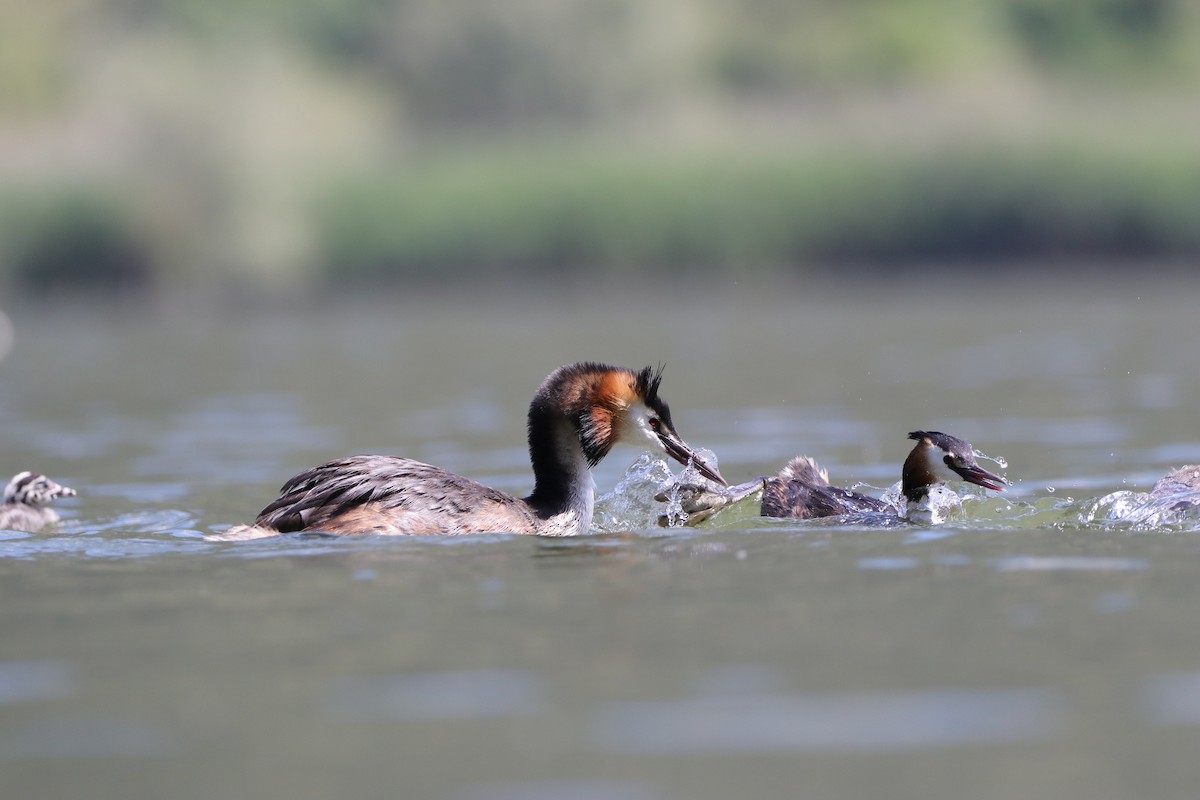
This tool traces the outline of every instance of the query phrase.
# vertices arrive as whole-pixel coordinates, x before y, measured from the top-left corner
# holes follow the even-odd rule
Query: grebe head
[[[531,430],[539,405],[557,405],[575,425],[580,446],[589,465],[594,466],[619,442],[649,445],[685,465],[692,464],[705,478],[727,485],[718,472],[700,459],[675,431],[669,407],[659,394],[662,370],[648,367],[636,372],[627,369],[592,363],[581,363],[562,367],[548,378],[536,396],[531,411]]]
[[[5,487],[3,503],[22,503],[27,505],[36,506],[48,503],[59,497],[72,496],[76,494],[75,490],[58,484],[41,474],[29,471],[23,471],[14,476]]]
[[[619,413],[618,441],[638,441],[639,437],[661,447],[666,454],[686,466],[690,463],[706,478],[722,485],[729,485],[718,472],[700,459],[675,431],[668,404],[657,394],[662,378],[662,366],[656,371],[648,366],[637,373],[633,386],[633,397],[619,402],[624,413]]]
[[[948,434],[936,431],[916,431],[908,433],[908,438],[919,441],[904,464],[903,475],[905,487],[926,487],[950,480],[961,480],[993,490],[1002,491],[1008,482],[1005,478],[987,471],[978,465],[971,445],[963,440]]]

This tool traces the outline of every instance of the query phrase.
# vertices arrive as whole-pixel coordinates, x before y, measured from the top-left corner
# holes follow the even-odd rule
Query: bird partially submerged
[[[460,475],[415,460],[393,456],[359,455],[333,461],[300,473],[283,485],[280,497],[260,512],[254,525],[231,529],[220,537],[236,539],[298,531],[319,531],[337,534],[460,534],[496,532],[566,536],[587,533],[593,516],[595,484],[589,471],[619,442],[647,445],[686,465],[690,463],[707,479],[726,485],[719,473],[699,459],[676,433],[668,405],[660,395],[661,371],[647,367],[639,371],[588,362],[562,366],[547,377],[534,395],[528,411],[528,447],[534,475],[534,490],[526,498],[517,498]]]
[[[34,532],[59,521],[59,515],[46,505],[56,499],[76,495],[76,490],[59,484],[39,473],[24,471],[15,475],[6,486],[0,508],[0,529]]]
[[[759,479],[728,488],[688,485],[679,487],[680,503],[691,524],[704,520],[721,508],[740,501],[762,490],[761,516],[778,518],[805,519],[866,514],[915,519],[928,513],[931,493],[946,482],[960,480],[1002,492],[1007,480],[980,467],[970,444],[954,436],[936,431],[912,431],[907,438],[917,441],[902,466],[900,508],[884,500],[830,484],[827,472],[809,456],[799,456],[791,460],[777,476]],[[668,493],[660,493],[657,499],[668,500]]]
[[[1186,511],[1200,506],[1200,465],[1185,465],[1170,472],[1156,482],[1150,493],[1151,498],[1156,501],[1172,501],[1171,511]]]
[[[1192,464],[1173,469],[1157,481],[1148,493],[1123,489],[1112,492],[1084,504],[1080,517],[1083,522],[1115,523],[1140,530],[1162,528],[1195,530],[1200,522],[1200,465]]]

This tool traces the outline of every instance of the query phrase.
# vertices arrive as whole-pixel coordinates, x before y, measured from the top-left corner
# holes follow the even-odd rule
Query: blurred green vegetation
[[[898,268],[925,261],[1010,260],[1070,257],[1176,257],[1200,255],[1200,159],[1190,155],[1088,153],[1050,150],[1035,152],[972,152],[915,156],[839,154],[833,156],[635,157],[475,160],[424,168],[397,178],[364,179],[330,191],[317,213],[322,273],[326,281],[428,280],[461,268],[501,276],[514,269],[546,274],[567,263],[596,273],[638,270],[718,270],[743,274],[805,269],[851,261]]]
[[[154,280],[152,257],[146,244],[121,208],[119,201],[92,188],[64,191],[42,196],[23,196],[0,206],[0,228],[6,232],[6,242],[12,265],[13,280],[18,287],[38,293],[120,292],[139,291],[150,288]]]
[[[1192,0],[537,0],[74,0],[33,6],[0,0],[10,24],[0,28],[0,285],[36,291],[254,288],[288,294],[318,287],[484,275],[710,271],[762,274],[815,270],[852,259],[907,273],[939,260],[1196,257],[1200,247],[1200,5]]]

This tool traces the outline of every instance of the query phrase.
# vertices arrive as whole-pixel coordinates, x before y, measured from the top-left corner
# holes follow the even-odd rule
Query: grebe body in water
[[[676,433],[668,405],[658,394],[662,375],[649,367],[636,371],[594,363],[579,363],[561,367],[546,378],[534,395],[528,414],[528,447],[534,474],[534,491],[520,499],[440,468],[410,459],[391,456],[359,455],[330,462],[296,475],[283,486],[280,497],[262,510],[253,526],[234,528],[219,537],[235,539],[300,531],[318,531],[337,534],[431,534],[450,535],[490,532],[567,536],[587,533],[592,521],[595,486],[589,471],[620,441],[648,445],[684,464],[692,463],[707,479],[725,484],[718,472],[699,460]]]

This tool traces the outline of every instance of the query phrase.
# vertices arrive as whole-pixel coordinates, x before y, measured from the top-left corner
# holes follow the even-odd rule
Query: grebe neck
[[[921,503],[928,498],[931,486],[938,484],[942,481],[930,459],[938,456],[933,451],[933,447],[923,442],[916,445],[905,460],[902,471],[901,495],[910,504]]]
[[[546,522],[547,534],[567,535],[585,533],[589,530],[594,509],[595,485],[589,469],[589,462],[582,449],[576,424],[570,417],[535,400],[529,415],[529,451],[535,482],[533,491],[525,500],[540,519]]]

